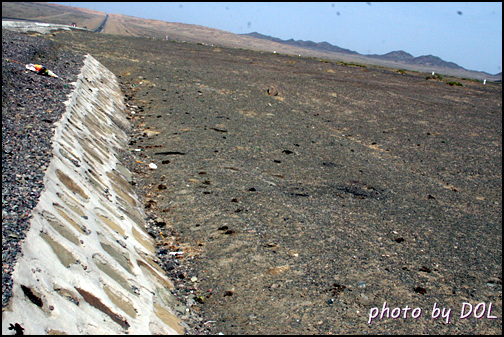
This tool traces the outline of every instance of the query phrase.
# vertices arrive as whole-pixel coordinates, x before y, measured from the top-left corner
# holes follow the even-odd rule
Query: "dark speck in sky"
[[[457,11],[457,12],[458,15],[462,15],[463,14],[462,11]]]

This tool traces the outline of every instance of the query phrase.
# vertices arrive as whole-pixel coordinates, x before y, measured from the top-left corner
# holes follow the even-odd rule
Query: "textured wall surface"
[[[44,183],[45,188],[32,215],[31,226],[22,247],[23,256],[19,258],[13,276],[13,297],[11,303],[2,314],[2,334],[12,334],[8,325],[17,323],[24,328],[24,334],[55,334],[60,332],[70,334],[175,334],[184,332],[180,322],[171,312],[168,305],[172,284],[155,262],[154,245],[144,229],[145,214],[132,185],[130,172],[119,162],[117,154],[127,143],[126,127],[127,123],[124,113],[123,97],[114,74],[104,67],[91,56],[87,56],[75,89],[68,101],[66,112],[58,122],[53,140],[54,156],[45,174]]]

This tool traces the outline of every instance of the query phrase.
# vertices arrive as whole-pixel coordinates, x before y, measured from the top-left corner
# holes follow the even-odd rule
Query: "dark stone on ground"
[[[168,252],[185,251],[182,255],[159,254],[176,287],[177,294],[200,320],[193,320],[196,331],[229,334],[454,334],[467,333],[501,334],[502,330],[502,84],[453,79],[464,86],[449,86],[443,81],[426,81],[426,74],[414,73],[401,74],[392,69],[346,66],[330,61],[151,39],[124,37],[78,32],[62,32],[50,38],[92,55],[119,77],[129,105],[134,109],[131,149],[139,148],[134,168],[138,189],[149,202],[147,212],[166,221],[166,226],[156,229],[158,243]],[[421,318],[377,319],[368,325],[370,309],[383,307],[386,301],[388,308],[422,308]],[[462,303],[492,303],[494,319],[459,318]],[[450,324],[431,318],[433,306],[453,309]],[[160,165],[167,157],[158,153],[184,153],[170,156],[165,165]],[[153,161],[159,168],[149,171],[146,165]],[[271,96],[266,90],[274,87],[279,94]]]

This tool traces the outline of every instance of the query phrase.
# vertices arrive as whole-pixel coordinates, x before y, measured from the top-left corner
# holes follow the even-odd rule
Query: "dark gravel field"
[[[425,74],[343,64],[336,62],[211,46],[79,32],[63,32],[47,37],[69,46],[71,50],[91,54],[120,78],[134,127],[129,148],[136,156],[133,167],[138,188],[144,199],[151,232],[157,238],[160,263],[174,280],[181,311],[197,333],[254,334],[498,334],[502,333],[502,84],[447,78],[427,79]],[[158,166],[154,171],[147,168],[151,162]],[[461,318],[478,305],[478,310]]]
[[[65,109],[64,103],[74,86],[70,83],[75,82],[83,64],[83,55],[63,50],[56,44],[50,41],[2,29],[2,308],[6,306],[11,296],[13,266],[20,251],[20,245],[29,227],[30,212],[36,205],[43,187],[43,177],[52,156],[51,139],[53,135],[53,123],[57,121]],[[58,78],[44,76],[25,70],[25,63],[42,64],[59,76]]]

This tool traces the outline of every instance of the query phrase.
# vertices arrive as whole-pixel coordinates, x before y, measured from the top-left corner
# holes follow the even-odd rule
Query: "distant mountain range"
[[[295,40],[294,39],[284,40],[278,38],[265,35],[255,32],[251,33],[243,34],[248,36],[273,41],[278,43],[320,51],[341,53],[343,54],[365,56],[363,57],[374,59],[395,62],[404,64],[438,68],[445,68],[456,70],[466,70],[453,62],[447,62],[436,56],[430,55],[425,55],[416,57],[402,50],[397,51],[393,51],[383,55],[372,54],[364,55],[354,51],[336,46],[332,45],[327,42],[319,42],[319,43],[311,41]],[[502,76],[502,72],[494,76]]]
[[[29,20],[67,25],[74,23],[79,27],[85,27],[93,31],[100,27],[107,17],[105,26],[102,33],[164,39],[194,43],[198,43],[235,48],[242,48],[264,52],[275,52],[283,54],[336,60],[342,62],[366,65],[373,65],[395,69],[410,70],[429,74],[433,71],[448,76],[494,81],[502,81],[502,73],[492,75],[481,71],[467,70],[452,62],[447,62],[435,56],[430,55],[415,57],[404,51],[395,51],[382,55],[364,55],[351,50],[332,45],[327,42],[316,42],[290,39],[284,40],[255,32],[247,34],[238,34],[198,25],[147,19],[49,3],[35,2],[2,2],[2,19],[8,18]]]
[[[322,42],[318,43],[310,41],[297,40],[291,39],[287,40],[283,40],[278,38],[265,35],[256,32],[245,34],[239,34],[241,35],[245,35],[257,38],[264,39],[276,42],[293,46],[311,49],[321,51],[342,53],[347,54],[357,55],[360,53],[346,49],[331,45],[327,42]]]
[[[420,65],[441,67],[455,69],[465,69],[454,63],[445,61],[440,58],[436,56],[430,55],[425,55],[417,57],[401,50],[399,51],[393,51],[383,55],[378,55],[374,54],[365,56],[377,59],[388,60],[392,61],[397,62]]]

